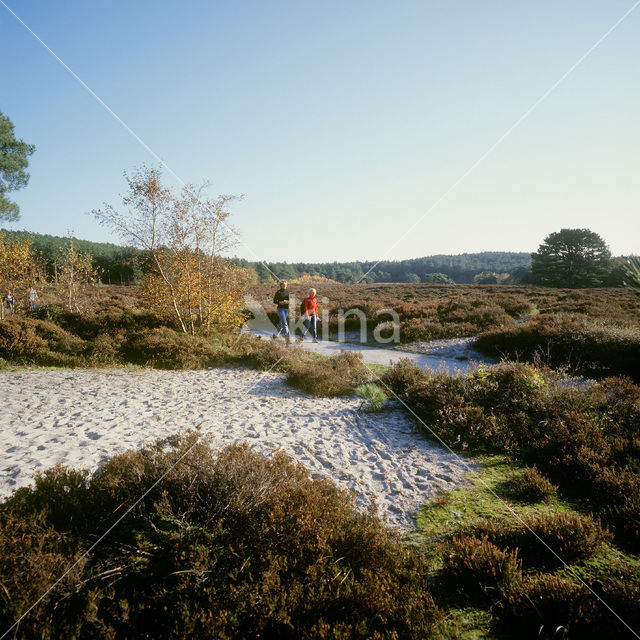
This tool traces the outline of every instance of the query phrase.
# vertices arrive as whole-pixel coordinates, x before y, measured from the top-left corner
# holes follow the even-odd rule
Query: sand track
[[[0,496],[8,495],[13,489],[30,484],[34,472],[59,464],[94,470],[112,455],[195,426],[210,434],[215,448],[246,439],[254,449],[267,454],[281,448],[313,473],[331,477],[338,485],[354,491],[363,507],[373,500],[391,525],[404,529],[412,527],[411,515],[435,491],[453,488],[463,482],[465,469],[459,458],[422,437],[406,414],[397,408],[373,415],[358,411],[359,398],[315,398],[285,386],[284,375],[237,368],[173,372],[157,370],[87,370],[0,372],[0,400],[6,409],[0,416]]]

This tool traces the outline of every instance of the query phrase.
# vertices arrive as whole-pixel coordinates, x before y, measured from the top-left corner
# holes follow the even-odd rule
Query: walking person
[[[35,311],[37,303],[39,299],[36,291],[35,288],[31,287],[28,292],[28,299],[30,306],[31,311]]]
[[[317,337],[317,327],[318,313],[316,291],[314,288],[310,288],[308,297],[304,301],[303,305],[305,318],[304,323],[307,330],[311,332],[314,344],[318,342]],[[304,341],[304,335],[299,337],[299,341]]]
[[[5,296],[5,300],[8,306],[9,310],[13,311],[14,306],[15,302],[15,299],[11,291],[9,290]]]
[[[276,329],[276,333],[272,336],[275,340],[282,332],[288,345],[290,342],[290,334],[288,324],[289,302],[289,292],[287,289],[287,280],[280,280],[280,288],[276,292],[273,299],[274,304],[276,304],[279,319],[279,323]]]

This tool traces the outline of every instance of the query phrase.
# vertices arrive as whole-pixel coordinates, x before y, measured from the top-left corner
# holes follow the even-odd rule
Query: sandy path
[[[373,499],[390,524],[404,529],[412,526],[411,514],[436,490],[453,488],[463,482],[464,467],[454,455],[425,439],[401,410],[390,410],[377,414],[366,414],[357,410],[361,402],[354,398],[315,398],[286,387],[283,374],[266,374],[244,369],[213,369],[178,372],[154,370],[85,370],[0,372],[0,402],[11,409],[0,414],[0,495],[7,495],[14,489],[30,483],[33,473],[58,463],[95,470],[104,460],[117,453],[197,425],[211,435],[215,448],[246,439],[256,450],[266,453],[281,448],[313,473],[329,476],[341,486],[355,491],[362,506]]]
[[[343,350],[361,353],[364,363],[388,365],[393,364],[403,359],[408,359],[421,368],[428,368],[434,370],[442,369],[452,375],[465,372],[472,368],[475,363],[495,363],[494,359],[484,356],[474,349],[472,345],[475,338],[461,338],[415,343],[411,345],[402,345],[402,348],[389,348],[373,346],[356,342],[341,342],[324,340],[314,343],[308,337],[301,345],[304,349],[327,356],[337,355]],[[251,333],[264,339],[271,339],[272,330],[256,329],[248,329]],[[278,340],[285,341],[281,336]]]

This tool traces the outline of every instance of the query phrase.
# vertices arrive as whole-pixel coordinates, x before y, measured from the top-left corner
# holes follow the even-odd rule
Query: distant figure
[[[8,291],[4,298],[5,302],[7,303],[8,307],[11,311],[13,311],[15,302],[15,299],[11,291]]]
[[[317,336],[317,321],[318,313],[316,293],[316,289],[310,288],[308,297],[304,301],[303,305],[305,317],[304,323],[307,331],[311,331],[314,343],[318,343]],[[300,342],[304,340],[304,334],[299,338]]]
[[[28,299],[30,306],[31,311],[35,311],[37,303],[39,299],[36,290],[32,287],[31,287],[28,292]]]
[[[276,329],[277,333],[273,334],[273,339],[275,339],[283,332],[288,345],[290,341],[290,334],[288,324],[289,302],[289,292],[287,289],[287,280],[280,280],[280,289],[276,291],[273,300],[277,307],[277,311],[279,319],[279,323]]]

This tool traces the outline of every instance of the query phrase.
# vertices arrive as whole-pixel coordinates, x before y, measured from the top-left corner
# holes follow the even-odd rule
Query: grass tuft
[[[363,399],[364,403],[364,407],[367,411],[376,412],[382,410],[386,405],[388,399],[384,390],[376,384],[368,383],[356,387],[355,392],[357,396]]]

